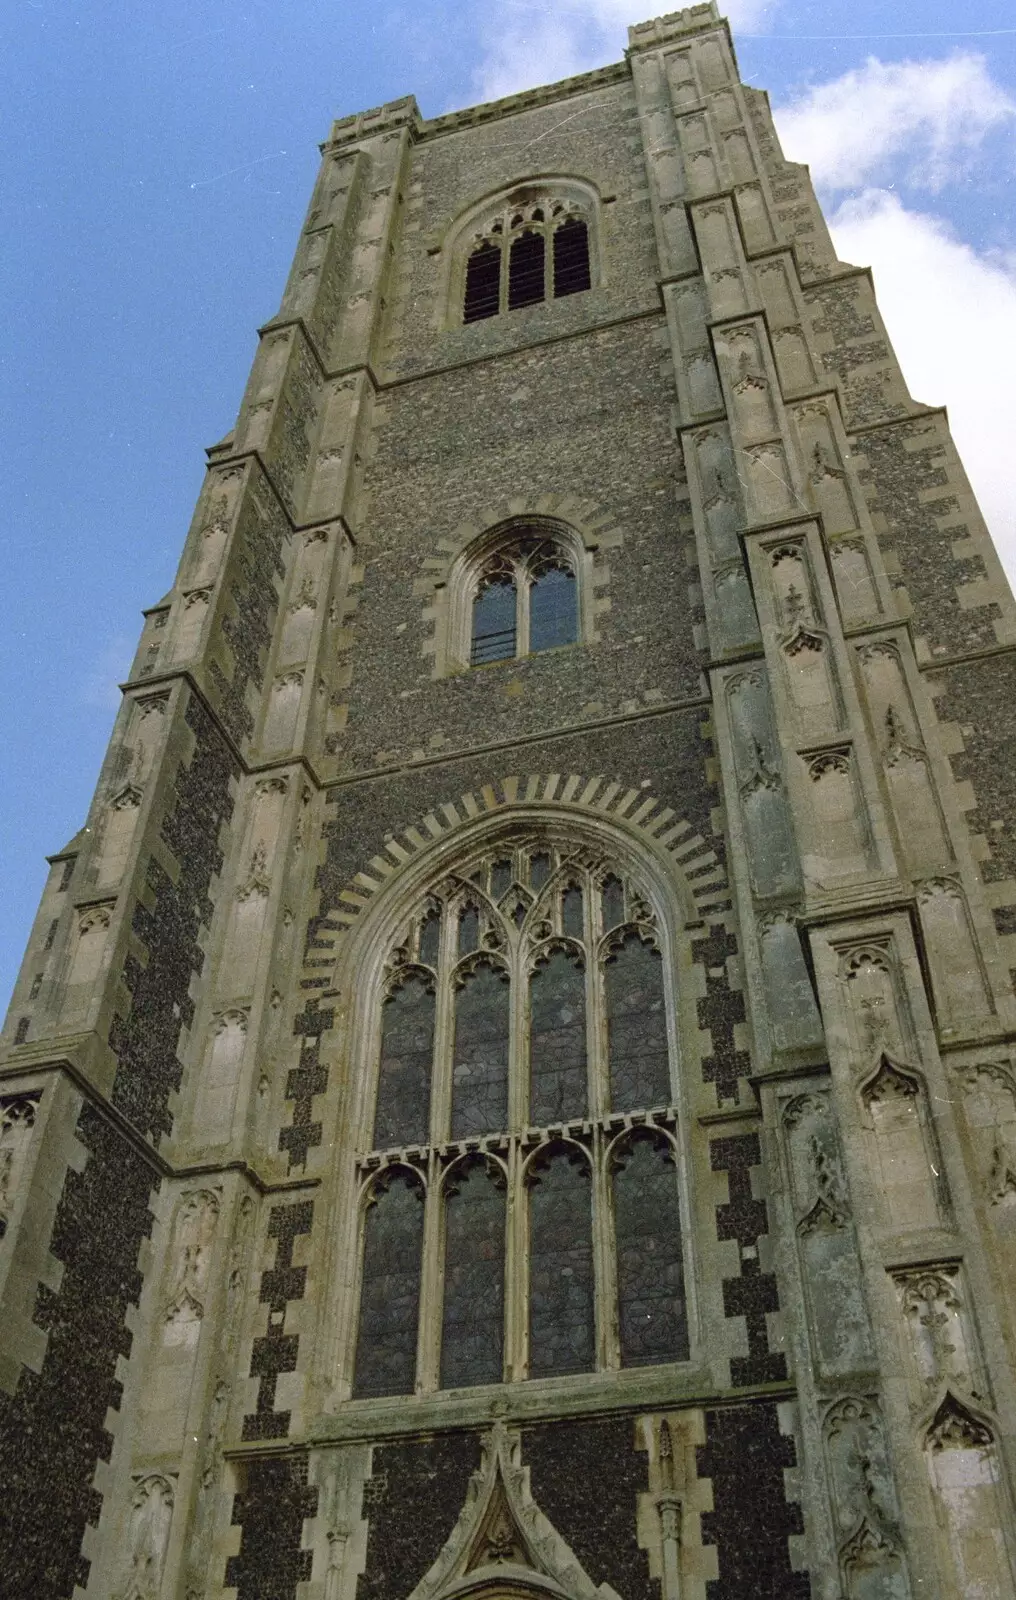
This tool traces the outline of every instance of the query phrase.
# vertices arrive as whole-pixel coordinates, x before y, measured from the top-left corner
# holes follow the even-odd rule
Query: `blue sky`
[[[331,118],[414,91],[426,116],[620,59],[627,24],[653,15],[653,5],[615,0],[419,0],[414,4],[309,0],[177,0],[168,8],[110,0],[14,0],[0,23],[0,93],[6,113],[0,179],[5,218],[0,283],[8,310],[0,367],[8,621],[1,643],[6,701],[1,773],[0,993],[10,992],[44,876],[43,855],[60,848],[83,822],[140,624],[140,612],[169,588],[202,474],[203,450],[231,427],[261,324],[275,311]],[[1003,559],[1016,575],[1016,500],[1010,487],[1016,359],[1016,13],[1010,0],[729,0],[742,76],[771,92],[788,155],[811,163],[843,259],[873,264],[884,312],[915,395],[946,405]]]

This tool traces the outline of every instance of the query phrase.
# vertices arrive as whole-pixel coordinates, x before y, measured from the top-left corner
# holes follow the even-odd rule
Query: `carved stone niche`
[[[915,1046],[908,1014],[903,1014],[895,948],[891,939],[885,938],[841,950],[840,977],[844,985],[853,1035],[853,1055],[863,1060],[877,1059],[882,1052],[887,1052],[895,1059],[903,1059],[912,1053]]]
[[[872,1187],[881,1205],[883,1226],[895,1232],[913,1232],[939,1227],[948,1222],[948,1198],[942,1163],[928,1110],[926,1087],[922,1075],[882,1053],[875,1069],[860,1086]]]
[[[742,813],[749,870],[755,895],[764,898],[786,893],[798,888],[797,855],[789,807],[779,763],[778,744],[767,683],[762,671],[752,670],[735,674],[727,681],[726,690],[735,766]]]
[[[794,915],[785,909],[763,917],[759,923],[759,940],[773,1044],[778,1052],[806,1051],[823,1044],[824,1034]]]
[[[969,1305],[969,1296],[960,1264],[955,1262],[896,1271],[892,1275],[899,1301],[905,1336],[924,1402],[950,1388],[985,1401],[985,1380]]]
[[[995,1226],[1016,1239],[1016,1078],[1006,1063],[985,1063],[963,1068],[964,1112],[980,1170],[983,1197]]]
[[[218,1194],[211,1190],[197,1190],[183,1195],[175,1217],[170,1258],[168,1290],[164,1313],[168,1342],[176,1342],[182,1337],[186,1343],[197,1334],[197,1325],[204,1316],[205,1302],[213,1245],[219,1217],[220,1203]]]
[[[883,770],[893,809],[903,855],[910,873],[927,872],[931,867],[952,862],[953,854],[934,779],[899,651],[893,642],[884,640],[860,650],[859,659],[870,716],[881,754]]]
[[[801,852],[805,875],[819,890],[864,872],[871,866],[872,846],[865,801],[856,778],[854,752],[848,745],[813,753],[804,760],[808,807],[808,848]]]
[[[466,1502],[449,1537],[430,1569],[409,1596],[409,1600],[436,1600],[462,1592],[495,1596],[553,1596],[560,1600],[619,1600],[609,1584],[595,1585],[567,1544],[536,1504],[529,1489],[529,1471],[522,1465],[520,1434],[498,1422],[482,1440],[482,1464],[470,1481]]]
[[[837,597],[845,622],[849,625],[865,619],[881,615],[881,606],[867,543],[864,537],[839,539],[830,544],[830,556]]]
[[[994,1011],[993,1001],[972,926],[965,895],[959,880],[949,877],[928,879],[918,889],[918,907],[929,960],[940,1029],[945,1036],[969,1031],[970,1024],[987,1019]]]
[[[833,736],[843,727],[844,711],[828,636],[822,625],[804,541],[779,544],[767,552],[769,573],[780,632],[780,657],[786,691],[801,741],[810,742]]]
[[[38,1095],[22,1095],[0,1101],[0,1240],[6,1231],[25,1175],[38,1109]]]
[[[116,1589],[115,1600],[160,1600],[163,1576],[174,1508],[175,1488],[172,1478],[161,1474],[149,1474],[135,1480],[127,1521],[126,1558],[127,1573],[124,1582]]]
[[[781,1119],[798,1249],[808,1309],[808,1321],[815,1368],[821,1377],[840,1377],[872,1369],[875,1361],[855,1230],[838,1135],[829,1090],[819,1090],[795,1096],[784,1104]]]
[[[823,1420],[823,1442],[837,1534],[838,1555],[844,1594],[852,1600],[905,1600],[912,1594],[899,1527],[899,1509],[889,1463],[883,1423],[876,1401],[870,1396],[847,1395],[830,1406]]]
[[[1014,1589],[1004,1530],[1009,1521],[1007,1497],[1003,1488],[994,1428],[985,1416],[948,1391],[934,1412],[925,1432],[924,1454],[954,1570],[955,1592],[982,1600],[1008,1600]]]
[[[109,934],[112,922],[113,908],[112,903],[83,907],[79,913],[75,940],[72,945],[68,985],[80,993],[86,986],[95,982],[101,972],[108,954]]]

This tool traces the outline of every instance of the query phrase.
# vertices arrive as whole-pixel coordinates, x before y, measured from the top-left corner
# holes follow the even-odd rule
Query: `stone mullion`
[[[444,1199],[441,1182],[442,1164],[438,1154],[432,1146],[427,1156],[427,1190],[425,1205],[420,1286],[416,1372],[416,1392],[433,1392],[439,1387],[443,1276],[444,1272]]]
[[[515,574],[516,596],[517,634],[515,653],[517,657],[527,656],[530,652],[530,602],[532,583],[532,577],[527,564],[523,562],[518,565]]]
[[[609,1050],[602,957],[599,952],[601,933],[600,895],[593,879],[587,877],[585,885],[586,950],[585,973],[588,1105],[589,1117],[597,1122],[608,1115],[610,1109]]]
[[[510,968],[508,1122],[510,1131],[517,1133],[526,1128],[531,1122],[530,1101],[531,1097],[529,1020],[531,999],[531,957],[525,942],[521,941],[519,945],[510,955]]]
[[[458,925],[458,909],[456,904],[442,903],[442,921],[435,995],[435,1022],[430,1109],[430,1141],[439,1148],[451,1138],[452,1084],[456,998],[457,993],[452,974],[456,956]]]
[[[509,1138],[507,1157],[508,1174],[507,1185],[505,1287],[505,1334],[504,1373],[506,1381],[517,1381],[526,1377],[528,1357],[528,1305],[529,1285],[528,1250],[529,1236],[527,1195],[523,1172],[523,1155],[519,1139],[514,1135]]]
[[[601,1124],[593,1123],[591,1148],[592,1182],[592,1224],[594,1259],[596,1357],[597,1370],[615,1369],[620,1366],[619,1334],[617,1316],[616,1250],[610,1190],[608,1142]]]

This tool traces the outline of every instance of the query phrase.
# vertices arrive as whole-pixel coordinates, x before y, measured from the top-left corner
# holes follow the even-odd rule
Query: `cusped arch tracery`
[[[506,776],[438,804],[398,833],[388,836],[381,851],[367,861],[321,910],[306,976],[321,988],[322,965],[330,951],[334,961],[328,991],[348,994],[355,979],[349,963],[363,959],[363,943],[396,894],[415,903],[431,881],[439,883],[442,866],[452,866],[460,851],[501,830],[539,825],[571,829],[602,847],[607,840],[653,868],[669,883],[685,926],[724,916],[731,905],[725,872],[715,852],[695,829],[643,786],[628,786],[600,775],[552,773]]]

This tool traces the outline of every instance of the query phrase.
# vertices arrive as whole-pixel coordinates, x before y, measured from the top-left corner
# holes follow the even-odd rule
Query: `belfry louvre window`
[[[657,917],[641,887],[615,864],[561,836],[522,832],[446,876],[392,939],[375,1003],[377,1076],[372,1119],[357,1159],[362,1206],[361,1281],[353,1392],[359,1398],[685,1360],[689,1353],[667,990]]]
[[[508,207],[487,219],[483,232],[475,236],[466,263],[462,321],[470,323],[529,305],[587,290],[592,287],[589,224],[574,202],[549,196]]]
[[[473,666],[530,654],[576,642],[578,635],[578,600],[577,581],[570,555],[558,541],[534,529],[516,532],[479,565],[473,593],[470,662]]]

